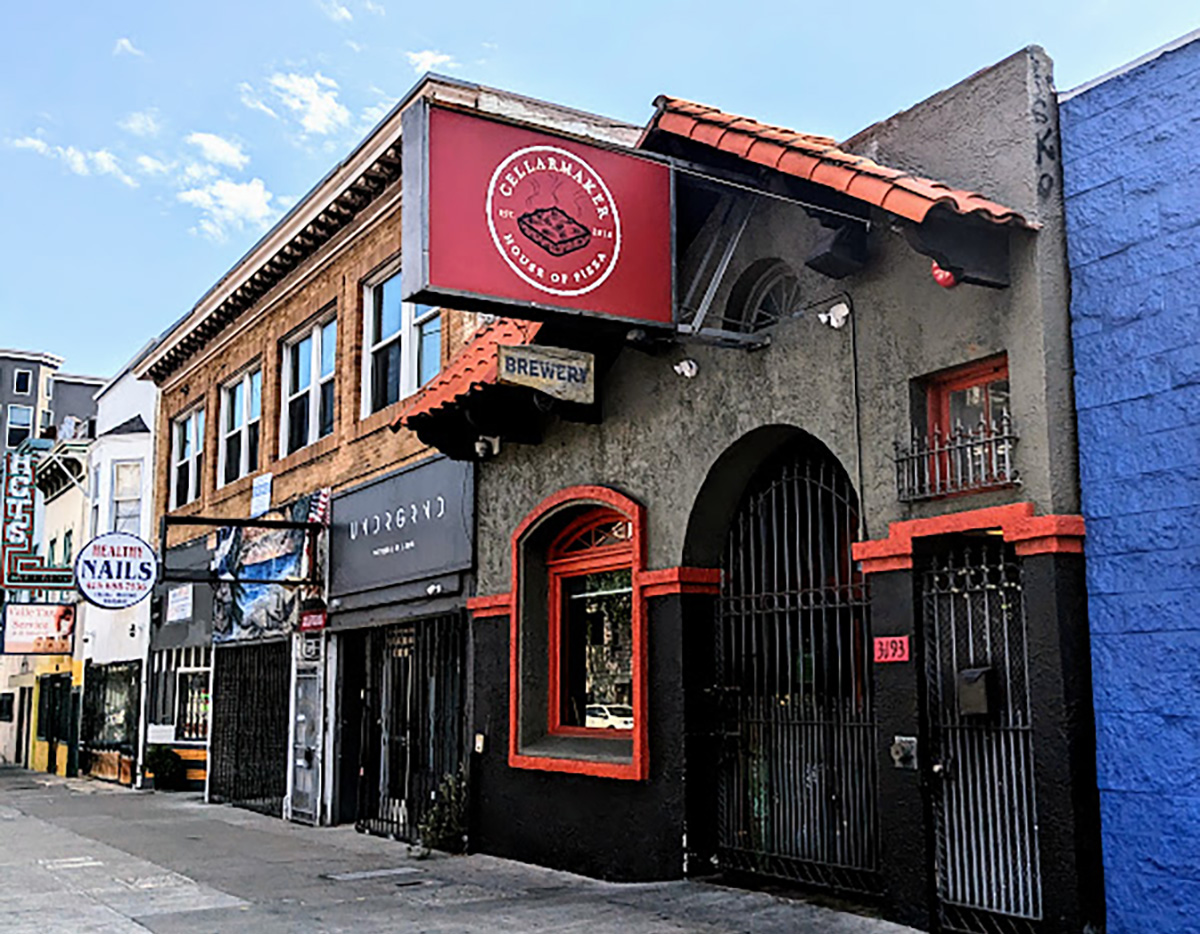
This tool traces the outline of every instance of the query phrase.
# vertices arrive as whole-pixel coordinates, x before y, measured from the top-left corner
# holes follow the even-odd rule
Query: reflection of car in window
[[[627,705],[589,705],[586,709],[586,728],[602,728],[628,730],[632,730],[634,724],[632,707]]]

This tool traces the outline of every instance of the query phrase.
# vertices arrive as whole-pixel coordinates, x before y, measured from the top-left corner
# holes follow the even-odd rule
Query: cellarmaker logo
[[[526,283],[548,294],[567,297],[581,296],[599,287],[614,270],[621,249],[621,225],[617,204],[601,176],[586,161],[564,149],[544,144],[516,150],[500,162],[493,174],[487,192],[486,214],[493,242],[506,263]]]

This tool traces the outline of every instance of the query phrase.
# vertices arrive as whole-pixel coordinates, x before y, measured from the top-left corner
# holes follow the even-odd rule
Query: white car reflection
[[[633,711],[631,707],[627,705],[607,704],[609,705],[589,705],[586,709],[586,728],[602,728],[626,730],[632,730],[634,725]]]

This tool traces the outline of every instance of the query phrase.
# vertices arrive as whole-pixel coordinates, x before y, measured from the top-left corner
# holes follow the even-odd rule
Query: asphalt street
[[[405,845],[359,834],[348,828],[309,828],[225,806],[206,805],[195,795],[136,792],[94,781],[68,779],[0,767],[0,934],[131,934],[148,931],[166,934],[313,932],[535,932],[761,934],[906,934],[910,929],[786,897],[693,881],[633,885],[606,883],[480,855],[416,857]]]

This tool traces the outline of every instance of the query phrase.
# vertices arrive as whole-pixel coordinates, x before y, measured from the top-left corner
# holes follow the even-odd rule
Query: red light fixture
[[[958,280],[956,276],[952,271],[942,268],[936,261],[932,261],[931,266],[931,273],[934,280],[939,286],[947,289],[952,288],[958,284]]]

